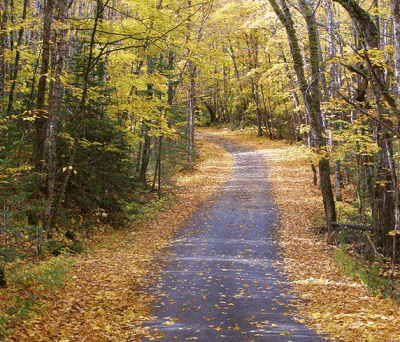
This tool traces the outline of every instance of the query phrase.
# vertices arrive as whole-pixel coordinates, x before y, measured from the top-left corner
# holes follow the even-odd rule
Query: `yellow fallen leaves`
[[[176,202],[172,207],[161,212],[155,217],[143,220],[141,226],[132,231],[117,231],[107,233],[102,237],[103,242],[88,253],[79,257],[70,276],[70,283],[55,296],[44,303],[49,309],[46,314],[35,312],[26,320],[15,325],[9,341],[27,342],[56,341],[70,342],[75,341],[97,342],[118,341],[140,341],[141,337],[150,336],[147,328],[141,328],[141,322],[151,318],[150,305],[153,298],[141,290],[149,280],[149,275],[156,269],[157,264],[153,262],[154,255],[167,245],[183,221],[225,181],[231,171],[232,158],[221,149],[203,141],[197,148],[201,158],[193,171],[179,173],[177,181]],[[153,332],[151,338],[160,338],[164,335]],[[173,318],[164,323],[169,326],[176,322]],[[199,338],[193,337],[189,340],[195,340]]]
[[[366,291],[361,283],[341,275],[333,260],[331,248],[321,239],[315,236],[311,230],[314,213],[323,206],[319,189],[313,185],[313,176],[309,165],[312,155],[305,147],[293,146],[287,146],[281,142],[269,141],[264,138],[259,138],[247,132],[242,133],[226,131],[221,134],[230,139],[241,142],[258,149],[265,155],[269,171],[269,181],[273,188],[274,195],[280,211],[280,229],[278,233],[281,244],[284,248],[284,268],[291,280],[296,294],[305,299],[299,307],[300,314],[316,329],[342,341],[355,342],[380,341],[389,342],[400,341],[400,305],[388,299],[376,298]]]

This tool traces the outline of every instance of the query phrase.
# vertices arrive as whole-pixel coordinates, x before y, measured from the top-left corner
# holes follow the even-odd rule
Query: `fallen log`
[[[333,228],[352,229],[366,231],[371,231],[373,230],[372,226],[361,225],[349,223],[344,223],[332,222],[331,224]]]

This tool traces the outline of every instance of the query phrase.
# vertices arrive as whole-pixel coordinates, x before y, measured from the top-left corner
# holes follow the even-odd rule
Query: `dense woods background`
[[[81,249],[78,236],[96,229],[100,224],[117,227],[141,212],[144,203],[157,191],[159,196],[169,189],[171,175],[178,169],[192,167],[194,162],[194,124],[225,125],[232,128],[256,127],[259,136],[307,144],[316,152],[313,164],[317,168],[328,230],[346,227],[362,232],[364,238],[360,253],[369,259],[384,258],[394,264],[399,258],[398,236],[400,217],[398,177],[400,161],[398,137],[400,124],[400,2],[396,0],[297,1],[225,0],[196,1],[84,0],[2,0],[0,10],[0,205],[2,242],[0,248],[0,264],[31,255],[39,257],[47,251],[57,255],[63,247],[57,236],[68,237],[72,251]]]

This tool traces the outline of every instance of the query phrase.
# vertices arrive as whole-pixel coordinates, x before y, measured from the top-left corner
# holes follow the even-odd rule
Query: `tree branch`
[[[396,136],[399,136],[399,131],[394,129],[384,122],[378,118],[372,115],[361,107],[355,103],[338,91],[337,92],[337,93],[344,101],[352,106],[363,114],[367,116],[374,121],[378,123],[384,127],[390,132]]]

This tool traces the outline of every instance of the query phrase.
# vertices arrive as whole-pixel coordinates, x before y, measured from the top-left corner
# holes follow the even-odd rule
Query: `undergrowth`
[[[5,338],[15,321],[26,318],[31,309],[40,310],[47,310],[42,301],[52,296],[61,288],[66,284],[66,278],[71,268],[73,259],[69,256],[65,255],[60,255],[33,267],[31,265],[15,266],[10,269],[6,269],[7,281],[8,286],[0,294],[0,298],[2,302],[0,305],[0,337]]]
[[[38,265],[34,265],[30,262],[22,261],[18,262],[18,258],[12,263],[6,265],[6,270],[7,288],[0,290],[0,339],[6,338],[12,328],[14,322],[25,319],[30,312],[36,312],[45,310],[44,301],[52,296],[60,289],[67,284],[67,276],[75,259],[72,255],[76,252],[82,252],[84,248],[82,240],[74,240],[67,252],[61,251],[62,254],[56,257],[52,257],[48,260],[42,261]],[[148,194],[141,202],[136,201],[126,205],[125,211],[126,217],[125,228],[131,229],[147,220],[151,220],[158,212],[162,211],[172,203],[173,199],[172,194],[166,194],[160,199],[153,196],[155,194]],[[47,247],[54,249],[53,243]]]
[[[326,236],[327,242],[336,246],[333,253],[334,260],[343,274],[354,279],[361,281],[369,292],[376,296],[381,296],[385,297],[392,296],[390,285],[388,279],[384,276],[385,271],[379,261],[369,262],[369,258],[365,253],[357,254],[357,244],[364,244],[365,238],[363,233],[359,231],[348,231],[334,231]],[[337,216],[338,222],[349,222],[357,224],[364,224],[368,219],[368,212],[362,217],[357,215],[358,210],[352,203],[340,202],[336,202]],[[316,231],[321,233],[326,230],[326,222],[322,208],[315,213],[313,223]]]
[[[347,251],[346,246],[343,244],[334,250],[334,254],[333,254],[335,262],[343,273],[351,278],[360,280],[365,285],[369,292],[376,296],[381,296],[386,297],[390,295],[389,290],[389,283],[387,279],[382,276],[383,271],[379,263],[375,262],[371,264],[357,260],[348,254]]]

